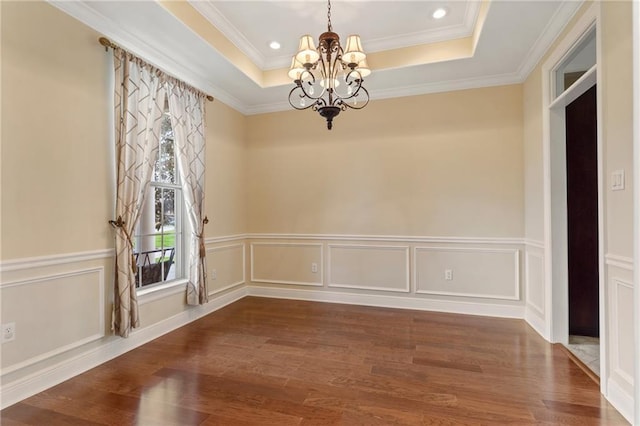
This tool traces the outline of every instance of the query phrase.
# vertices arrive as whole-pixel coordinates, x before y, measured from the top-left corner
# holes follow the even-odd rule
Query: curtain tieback
[[[133,253],[133,243],[131,238],[125,227],[125,222],[120,215],[116,220],[109,220],[108,222],[114,229],[118,228],[122,230],[128,242],[132,252],[131,257],[131,266],[134,276],[137,272],[137,266],[134,254]]]
[[[202,231],[201,233],[197,235],[199,239],[199,254],[200,258],[205,258],[206,256],[206,250],[204,240],[204,225],[208,224],[209,221],[207,216],[206,215],[202,221]]]

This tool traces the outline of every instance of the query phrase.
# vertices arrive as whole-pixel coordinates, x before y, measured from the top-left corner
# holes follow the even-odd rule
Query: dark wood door
[[[599,336],[599,311],[598,220],[597,139],[596,87],[594,86],[566,107],[566,146],[567,170],[568,259],[569,297],[569,331],[570,335]]]

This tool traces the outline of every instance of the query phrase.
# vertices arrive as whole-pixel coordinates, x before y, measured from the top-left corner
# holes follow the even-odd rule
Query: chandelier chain
[[[328,31],[330,32],[332,31],[331,14],[331,5],[330,0],[328,0],[328,10],[327,14],[328,24]]]

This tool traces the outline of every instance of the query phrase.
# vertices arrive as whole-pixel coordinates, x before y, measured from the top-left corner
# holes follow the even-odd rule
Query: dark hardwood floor
[[[2,425],[201,425],[370,425],[537,424],[614,425],[627,423],[600,394],[597,385],[567,357],[564,351],[544,341],[524,321],[402,310],[248,297],[57,386],[1,411]]]

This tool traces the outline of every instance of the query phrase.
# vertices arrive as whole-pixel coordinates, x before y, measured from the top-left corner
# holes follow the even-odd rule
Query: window
[[[570,87],[581,77],[591,69],[596,63],[596,34],[595,29],[593,29],[584,36],[564,59],[555,71],[555,97],[559,96]]]
[[[157,285],[183,277],[183,219],[183,202],[175,153],[174,136],[168,111],[164,114],[161,129],[159,150],[145,202],[135,234],[134,243],[134,254],[138,268],[136,279],[136,285],[137,289]]]

